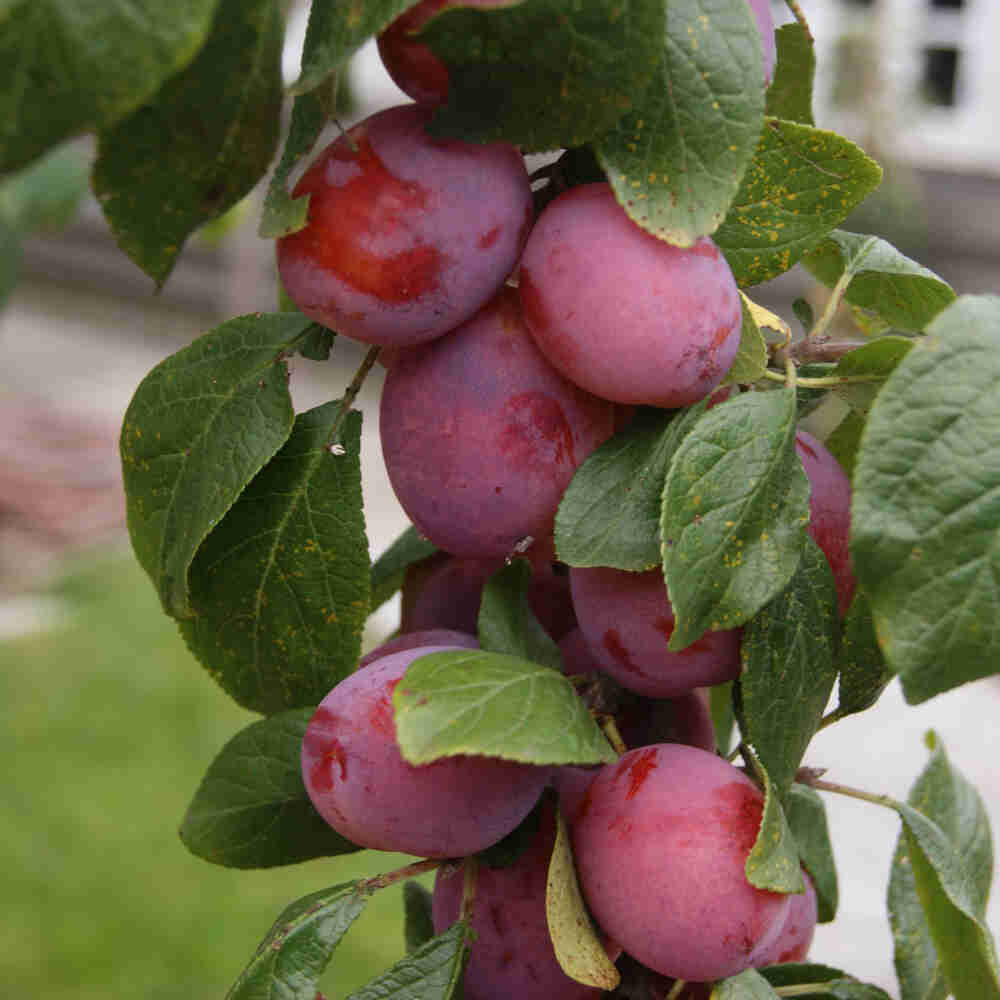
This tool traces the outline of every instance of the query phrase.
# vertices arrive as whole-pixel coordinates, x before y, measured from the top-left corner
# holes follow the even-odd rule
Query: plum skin
[[[476,145],[432,138],[423,131],[432,111],[417,105],[402,105],[372,115],[325,148],[294,187],[293,197],[310,194],[306,227],[277,241],[278,269],[285,289],[304,315],[347,336],[367,343],[395,347],[425,342],[448,331],[473,315],[507,279],[522,249],[533,214],[530,183],[521,155],[507,143]]]
[[[809,481],[810,488],[808,533],[824,553],[831,568],[836,586],[840,615],[846,615],[856,590],[856,580],[850,560],[849,543],[852,489],[848,477],[835,457],[820,441],[807,432],[800,430],[796,432],[795,448]]]
[[[682,651],[670,651],[667,646],[674,628],[674,617],[661,570],[631,572],[602,567],[574,568],[570,572],[570,587],[578,622],[596,662],[624,687],[643,695],[660,698],[681,696],[697,687],[712,685],[734,679],[740,672],[740,629],[710,631]]]
[[[716,389],[735,357],[743,322],[738,288],[725,259],[712,241],[704,237],[685,250],[651,236],[628,218],[607,183],[576,186],[558,196],[541,214],[528,239],[519,269],[520,293],[528,326],[548,360],[572,381],[596,395],[621,404],[643,404],[671,408],[695,403]]]
[[[548,932],[545,903],[548,866],[555,839],[554,808],[547,801],[541,808],[539,831],[523,853],[510,866],[494,869],[480,863],[476,875],[476,889],[470,923],[476,934],[462,978],[464,1000],[588,1000],[602,996],[602,991],[576,982],[568,977],[558,964]],[[461,868],[439,868],[435,882],[432,910],[435,933],[441,934],[459,918],[465,876]]]
[[[316,809],[337,832],[360,846],[433,858],[464,856],[490,847],[516,827],[533,808],[550,774],[547,768],[481,756],[455,756],[417,767],[403,760],[396,742],[391,693],[413,660],[431,653],[460,649],[455,646],[426,646],[393,653],[360,669],[339,683],[323,700],[308,724],[302,747],[302,772],[306,790]]]
[[[790,906],[789,896],[757,889],[749,884],[743,867],[757,836],[763,809],[763,794],[741,771],[709,752],[677,744],[663,744],[629,751],[617,763],[605,766],[590,784],[572,822],[574,855],[583,894],[599,926],[634,958],[663,975],[702,983],[725,978],[743,971],[779,934]]]
[[[527,536],[543,542],[551,538],[556,507],[578,466],[613,431],[614,407],[569,383],[546,361],[525,328],[515,292],[507,287],[472,319],[444,337],[404,353],[388,370],[381,399],[380,430],[385,467],[397,498],[421,534],[443,550],[462,557],[506,557]]]

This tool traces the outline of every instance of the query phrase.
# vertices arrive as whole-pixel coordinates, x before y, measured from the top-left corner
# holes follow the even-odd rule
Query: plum
[[[287,293],[306,316],[342,334],[368,343],[397,347],[421,343],[441,335],[471,317],[504,283],[520,255],[533,213],[530,184],[521,155],[507,143],[477,145],[430,137],[424,130],[432,111],[416,105],[403,105],[379,112],[349,130],[322,151],[293,189],[293,197],[310,196],[305,228],[277,240],[278,270]]]
[[[606,765],[590,784],[572,822],[574,854],[583,895],[600,927],[641,963],[666,976],[698,982],[712,981],[738,974],[778,937],[790,906],[789,896],[757,889],[748,882],[743,868],[760,828],[764,795],[743,773],[711,752],[678,744],[663,744],[630,750],[616,764]]]
[[[413,660],[431,653],[462,648],[455,646],[426,646],[389,654],[343,679],[323,700],[309,722],[302,745],[302,772],[306,789],[316,809],[336,831],[360,846],[430,857],[463,856],[483,850],[511,832],[532,809],[549,777],[550,769],[483,756],[455,756],[417,767],[404,761],[397,746],[392,701],[393,690]]]
[[[613,432],[614,406],[574,386],[549,365],[526,330],[514,290],[506,287],[472,319],[443,338],[406,352],[388,371],[381,400],[380,431],[386,470],[397,497],[419,532],[441,549],[464,558],[507,557],[527,539],[550,540],[556,509],[566,487],[581,462]]]
[[[476,936],[471,946],[462,984],[464,1000],[587,1000],[601,996],[601,990],[580,984],[566,976],[557,962],[548,932],[545,901],[548,867],[555,838],[554,810],[548,802],[542,806],[539,830],[531,843],[511,865],[499,869],[479,865],[470,924]],[[459,868],[440,868],[436,877],[432,910],[435,933],[442,933],[458,919],[463,892],[463,871]]]
[[[567,378],[596,395],[618,403],[680,408],[698,401],[717,387],[736,356],[742,324],[740,296],[731,271],[719,249],[705,236],[686,249],[660,241],[629,219],[607,183],[580,185],[561,194],[545,208],[528,238],[519,269],[519,287],[526,321],[542,352]]]
[[[661,570],[630,572],[602,567],[570,569],[570,587],[578,622],[594,657],[603,669],[629,690],[652,697],[675,697],[702,686],[709,686],[733,679],[740,673],[740,633],[738,629],[709,632],[681,651],[670,651],[667,647],[674,625],[674,617]]]

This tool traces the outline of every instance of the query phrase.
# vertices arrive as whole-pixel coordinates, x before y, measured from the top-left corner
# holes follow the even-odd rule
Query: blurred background
[[[283,905],[311,890],[396,867],[402,859],[369,852],[266,872],[228,872],[187,855],[175,831],[207,764],[227,740],[254,717],[231,703],[193,661],[131,556],[125,536],[117,441],[122,415],[137,384],[157,362],[232,315],[277,308],[272,246],[256,237],[259,193],[191,240],[161,295],[117,248],[94,200],[84,193],[91,147],[83,141],[61,150],[45,165],[38,191],[0,189],[0,334],[0,688],[9,716],[0,744],[10,765],[0,835],[7,852],[0,929],[0,977],[7,995],[82,1000],[93,997],[222,998]],[[818,43],[817,122],[852,136],[887,166],[886,183],[845,228],[882,235],[965,292],[1000,291],[1000,64],[991,48],[1000,34],[1000,6],[990,0],[812,0],[804,5]],[[829,768],[831,779],[902,797],[925,763],[924,731],[936,728],[956,765],[982,790],[995,826],[1000,823],[1000,774],[995,763],[1000,684],[988,679],[909,709],[893,684],[875,709],[818,734],[807,763]],[[841,911],[836,923],[819,929],[812,955],[896,993],[884,897],[897,823],[891,814],[855,801],[827,799],[841,879]],[[399,889],[380,892],[339,951],[323,984],[329,998],[343,997],[403,953]],[[377,365],[358,402],[365,416],[362,462],[371,553],[377,557],[407,523],[389,488],[378,452],[377,407],[382,371]],[[340,395],[361,359],[362,349],[341,338],[327,364],[292,359],[292,390],[298,410]],[[402,100],[369,45],[352,63],[344,124]],[[823,298],[798,268],[753,295],[790,321],[793,298]],[[284,72],[293,81],[306,20],[300,3],[292,8]],[[368,646],[393,630],[398,610],[390,604],[371,621]]]

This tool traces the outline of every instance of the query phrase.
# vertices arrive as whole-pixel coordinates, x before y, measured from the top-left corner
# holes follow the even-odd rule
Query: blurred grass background
[[[5,809],[0,812],[0,840],[6,848],[3,908],[0,912],[0,975],[3,995],[60,1000],[142,996],[148,1000],[221,1000],[282,908],[301,895],[349,879],[395,869],[408,859],[369,851],[262,872],[220,869],[187,853],[175,831],[206,766],[232,734],[256,718],[230,701],[188,653],[173,623],[163,615],[152,587],[130,556],[120,555],[80,564],[51,589],[68,611],[65,623],[44,633],[0,642],[0,692],[9,717],[0,744],[9,769]],[[322,984],[331,1000],[346,996],[403,954],[401,889],[397,886],[378,892],[333,959]]]

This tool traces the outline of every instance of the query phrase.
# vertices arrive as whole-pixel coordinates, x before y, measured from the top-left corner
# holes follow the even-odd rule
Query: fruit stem
[[[805,783],[819,790],[831,792],[864,801],[898,811],[899,803],[889,796],[871,793],[848,786],[816,778],[812,778]]]
[[[360,883],[359,890],[362,894],[367,894],[392,885],[400,881],[435,869],[443,863],[441,859],[426,859],[408,865],[393,871],[364,880]]]
[[[476,893],[479,863],[477,857],[471,856],[465,859],[464,866],[463,892],[461,901],[460,920],[468,922],[471,915],[472,906]]]
[[[683,979],[677,979],[664,999],[665,1000],[676,1000],[688,982]]]
[[[601,723],[601,728],[612,747],[620,756],[626,753],[628,749],[612,716],[607,716],[602,718]]]
[[[374,364],[381,349],[380,345],[370,348],[350,383],[346,389],[341,401],[341,406],[333,423],[327,441],[327,448],[335,454],[338,445],[339,431],[355,400],[366,378]]]

